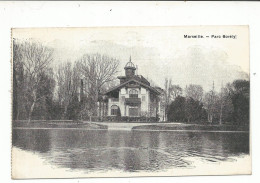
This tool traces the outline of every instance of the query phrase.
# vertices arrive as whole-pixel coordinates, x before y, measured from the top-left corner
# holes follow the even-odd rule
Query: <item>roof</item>
[[[129,77],[123,76],[119,76],[116,78],[120,79],[124,79],[125,81],[123,82],[125,82],[131,79],[134,79],[143,83],[150,86],[150,82],[141,75],[136,75]]]
[[[159,95],[160,93],[157,89],[146,84],[142,82],[137,80],[138,79],[133,78],[131,79],[130,79],[125,82],[121,84],[106,91],[104,94],[107,94],[117,89],[119,89],[123,87],[127,84],[131,82],[132,81],[136,82],[137,83],[146,88],[147,88],[155,93]]]
[[[127,62],[126,66],[125,64],[125,69],[130,68],[135,70],[136,69],[134,64],[133,64],[131,60],[131,55],[130,58],[129,62]]]

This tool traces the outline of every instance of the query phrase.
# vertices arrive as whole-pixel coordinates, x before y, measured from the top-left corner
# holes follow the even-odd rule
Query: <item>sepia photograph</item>
[[[64,28],[15,28],[11,30],[12,54],[12,179],[55,178],[120,177],[209,175],[232,175],[251,174],[250,98],[249,31],[249,26],[229,26],[178,26],[86,27]]]

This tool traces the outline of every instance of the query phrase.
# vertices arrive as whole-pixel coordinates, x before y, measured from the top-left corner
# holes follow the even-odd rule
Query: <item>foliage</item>
[[[231,99],[234,111],[233,112],[233,123],[237,124],[238,125],[249,125],[249,113],[250,89],[250,85],[249,81],[243,80],[235,80],[232,84],[228,84],[227,87],[230,99]]]
[[[169,107],[168,114],[169,121],[188,122],[201,122],[205,121],[206,116],[206,112],[204,108],[202,103],[192,98],[187,98],[179,96],[171,103]]]
[[[99,96],[102,92],[103,88],[110,84],[116,79],[115,74],[119,71],[117,71],[119,63],[119,61],[113,58],[104,55],[96,54],[91,55],[85,54],[78,60],[77,65],[79,69],[80,74],[83,76],[86,82],[85,91],[88,105],[85,109],[87,109],[88,108],[93,115],[97,115],[98,110],[97,112],[98,107],[97,104],[99,97]]]
[[[175,98],[182,95],[182,88],[178,85],[173,85],[171,79],[165,78],[164,89],[160,97],[161,102],[161,106],[163,113],[163,120],[167,121],[168,117],[167,115],[168,115],[167,111],[170,104]]]
[[[74,64],[68,62],[58,65],[57,69],[53,70],[51,66],[53,59],[53,50],[37,42],[29,41],[21,42],[23,41],[13,40],[13,120],[22,120],[43,119],[48,120],[53,119],[88,119],[98,114],[98,110],[102,109],[96,105],[104,100],[101,94],[109,88],[116,85],[115,77],[119,63],[119,60],[100,54],[84,55]],[[246,80],[236,80],[232,83],[228,83],[225,87],[222,87],[219,93],[214,89],[214,82],[212,88],[209,92],[204,92],[202,86],[190,84],[184,89],[185,97],[183,95],[183,89],[178,85],[174,85],[171,79],[166,78],[160,97],[161,107],[161,112],[164,112],[163,120],[193,123],[202,123],[204,122],[220,124],[229,123],[241,126],[249,125],[250,82]],[[157,121],[159,118],[148,118],[148,113],[141,113],[141,117],[123,117],[119,109],[117,116],[113,117],[97,118],[97,120],[134,121]]]
[[[13,87],[14,85],[13,102],[14,114],[13,118],[16,119],[21,118],[26,119],[30,122],[31,119],[36,106],[41,106],[40,104],[45,102],[46,98],[50,97],[53,88],[52,71],[49,66],[52,61],[53,50],[39,43],[35,42],[20,42],[16,40],[13,40],[13,68],[14,80]]]
[[[178,97],[171,103],[167,112],[168,113],[168,117],[169,121],[177,121],[182,122],[186,120],[185,111],[186,104],[186,100],[185,97],[182,97],[180,96]]]
[[[75,105],[75,101],[74,101],[78,94],[78,90],[80,86],[80,80],[79,73],[76,68],[75,66],[74,68],[70,62],[66,62],[65,64],[60,64],[56,72],[57,88],[57,90],[58,100],[61,106],[63,106],[63,112],[62,119],[68,119],[68,108],[72,106],[70,105]]]
[[[236,80],[232,83],[227,83],[226,87],[222,87],[219,93],[216,92],[213,85],[213,89],[203,95],[205,96],[200,100],[203,91],[199,86],[191,85],[186,88],[186,97],[178,97],[173,100],[169,106],[167,113],[169,121],[173,121],[193,123],[202,123],[207,122],[211,124],[231,124],[240,126],[249,125],[249,101],[250,85],[249,81],[243,80]],[[198,93],[195,95],[193,94]]]
[[[189,98],[193,98],[194,100],[201,101],[203,96],[203,90],[202,86],[198,85],[195,85],[191,84],[185,88],[186,97]]]

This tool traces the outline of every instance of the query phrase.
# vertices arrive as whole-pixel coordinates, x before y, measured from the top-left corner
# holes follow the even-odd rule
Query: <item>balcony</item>
[[[125,104],[128,105],[134,105],[141,104],[141,99],[139,98],[126,98],[125,100]]]
[[[119,98],[111,98],[111,102],[119,102]]]

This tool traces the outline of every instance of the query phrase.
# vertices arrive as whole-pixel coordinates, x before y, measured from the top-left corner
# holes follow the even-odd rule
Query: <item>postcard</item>
[[[12,179],[49,178],[112,177],[161,176],[211,175],[228,175],[251,174],[250,112],[249,41],[249,26],[198,26],[118,27],[39,28],[12,28],[12,69],[13,75],[12,88]]]

